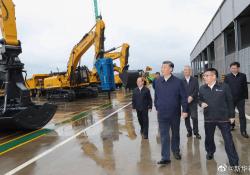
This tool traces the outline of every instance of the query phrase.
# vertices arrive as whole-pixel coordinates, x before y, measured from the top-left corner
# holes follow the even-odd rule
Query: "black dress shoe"
[[[161,160],[157,162],[157,164],[164,165],[171,163],[171,160]]]
[[[246,132],[242,132],[241,135],[245,138],[249,138],[248,134]]]
[[[148,139],[148,136],[143,136],[144,139]]]
[[[199,133],[197,134],[195,134],[195,135],[197,139],[201,139],[201,137]]]
[[[209,154],[209,152],[206,156],[206,159],[209,160],[213,159],[213,154]]]
[[[181,156],[180,153],[176,152],[178,153],[173,153],[173,154],[175,158],[175,159],[180,160],[181,160]]]
[[[188,134],[187,132],[187,137],[191,137],[192,135],[193,134],[189,132]]]

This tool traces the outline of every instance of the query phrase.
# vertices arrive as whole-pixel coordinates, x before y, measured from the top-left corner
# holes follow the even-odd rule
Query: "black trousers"
[[[189,107],[188,116],[189,117],[185,118],[185,125],[188,133],[192,133],[193,130],[194,135],[195,134],[198,134],[199,133],[198,124],[198,113],[197,109],[198,111],[197,105],[196,103],[192,103],[187,107]],[[190,119],[192,119],[193,129],[192,129]]]
[[[246,132],[246,123],[245,108],[245,99],[242,100],[234,102],[234,108],[236,108],[236,106],[239,112],[240,129],[241,132]],[[230,126],[234,126],[233,127],[235,126],[235,122]]]
[[[143,137],[148,137],[149,120],[148,117],[148,109],[143,109],[145,110],[135,110],[137,111],[137,115],[139,123],[141,128],[141,133],[145,136]]]
[[[230,123],[228,122],[205,122],[205,146],[206,152],[210,154],[214,154],[216,150],[216,148],[214,140],[214,135],[216,127],[217,125],[220,130],[221,131],[224,142],[226,153],[228,157],[230,166],[238,166],[239,160],[239,158],[235,148],[231,132]]]

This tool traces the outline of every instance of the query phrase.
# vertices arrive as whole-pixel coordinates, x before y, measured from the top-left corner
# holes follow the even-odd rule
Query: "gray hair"
[[[192,67],[189,65],[185,65],[184,68],[189,68],[187,69],[192,70]]]

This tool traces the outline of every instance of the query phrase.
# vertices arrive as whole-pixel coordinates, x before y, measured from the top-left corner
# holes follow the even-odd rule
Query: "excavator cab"
[[[71,81],[71,85],[78,85],[82,83],[87,83],[89,82],[89,78],[90,72],[88,68],[86,67],[88,66],[78,66],[74,72],[74,74],[71,78],[70,81],[71,79],[70,83]]]

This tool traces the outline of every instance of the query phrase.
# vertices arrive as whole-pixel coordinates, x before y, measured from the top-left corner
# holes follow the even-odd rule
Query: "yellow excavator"
[[[50,74],[34,74],[31,78],[26,81],[27,86],[29,87],[34,97],[37,94],[46,94],[48,99],[62,98],[67,99],[70,101],[74,100],[75,97],[84,94],[96,96],[98,95],[98,88],[101,84],[101,80],[99,76],[95,67],[91,71],[85,66],[78,66],[81,58],[86,51],[93,45],[95,46],[95,61],[101,58],[110,58],[114,60],[119,58],[120,62],[120,67],[114,66],[115,71],[120,72],[115,77],[116,84],[120,85],[123,83],[119,77],[120,75],[127,67],[129,51],[129,45],[125,43],[121,46],[121,51],[119,52],[111,52],[120,48],[120,47],[111,49],[107,51],[104,51],[104,35],[105,25],[100,15],[96,11],[96,24],[83,38],[72,50],[70,57],[68,62],[67,71],[65,72]]]
[[[115,60],[119,59],[119,62],[120,66],[118,66],[114,64],[114,70],[117,74],[114,75],[116,87],[121,87],[123,83],[121,79],[120,80],[120,76],[123,72],[123,71],[128,69],[129,46],[129,44],[125,43],[124,42],[121,46],[114,48],[104,52],[104,58],[112,58],[110,59]],[[46,94],[46,90],[44,87],[44,79],[47,78],[51,77],[51,74],[33,74],[31,78],[26,80],[27,87],[31,90],[31,94],[33,97],[39,95],[37,96],[42,96]],[[87,71],[86,74],[89,77],[87,78],[89,82],[88,86],[93,87],[98,87],[100,83],[100,79],[96,70],[91,70],[93,71]],[[119,51],[115,51],[119,49],[121,48],[121,50]],[[96,53],[100,52],[97,49]],[[98,43],[100,42],[95,42]]]
[[[46,93],[48,99],[62,98],[67,99],[70,101],[74,100],[76,96],[81,96],[79,95],[86,94],[96,96],[98,95],[98,91],[97,87],[90,83],[90,79],[91,73],[86,66],[78,66],[81,58],[86,51],[95,43],[95,58],[97,59],[103,56],[102,54],[104,46],[104,33],[105,25],[102,19],[98,19],[96,23],[91,29],[80,41],[77,45],[75,45],[71,52],[67,66],[67,72],[56,73],[44,79],[44,89]]]
[[[136,83],[136,79],[140,74],[140,72],[136,70],[134,71],[128,71],[128,64],[129,50],[130,46],[126,43],[125,42],[122,46],[115,48],[113,48],[109,50],[104,52],[103,56],[105,57],[103,58],[110,58],[113,60],[119,59],[120,63],[120,67],[114,64],[114,71],[118,73],[114,76],[116,86],[120,87],[122,85],[126,87],[124,88],[130,88],[134,81],[134,79]],[[96,84],[100,83],[100,80],[97,73],[95,69],[94,68],[91,72],[90,81],[91,83]],[[98,5],[97,0],[93,0],[94,4],[95,18],[97,22],[101,17],[98,10]],[[114,50],[116,50],[119,49],[120,48],[122,49],[118,52]]]
[[[54,115],[56,111],[57,106],[50,104],[46,103],[42,105],[34,104],[31,100],[29,91],[25,85],[24,80],[23,73],[25,73],[24,69],[24,64],[20,60],[18,56],[22,52],[21,43],[17,37],[16,21],[15,12],[15,7],[12,0],[0,0],[0,25],[3,39],[1,39],[0,44],[0,87],[1,91],[0,100],[0,130],[33,130],[38,129],[42,127],[48,123]]]
[[[31,78],[27,79],[26,80],[25,82],[27,87],[30,91],[31,96],[33,97],[40,96],[38,97],[43,96],[45,95],[44,84],[44,79],[49,77],[52,75],[48,74],[33,74]]]

